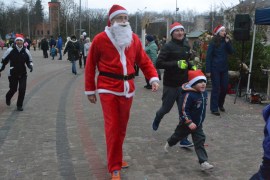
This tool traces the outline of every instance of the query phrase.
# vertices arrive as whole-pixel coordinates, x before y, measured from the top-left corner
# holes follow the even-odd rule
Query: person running
[[[169,152],[169,147],[171,147],[184,138],[190,134],[191,134],[194,143],[195,151],[197,155],[201,168],[201,170],[206,170],[211,169],[215,167],[207,162],[208,158],[204,145],[206,137],[203,131],[203,123],[205,119],[206,111],[207,99],[206,82],[206,78],[203,73],[199,70],[193,71],[192,70],[188,72],[188,76],[189,82],[182,85],[182,93],[180,105],[182,110],[180,114],[180,120],[174,132],[168,139],[164,147],[165,152]]]
[[[2,62],[0,64],[0,72],[4,70],[6,65],[10,62],[9,75],[8,77],[9,81],[9,88],[10,88],[6,95],[6,103],[9,107],[11,104],[11,100],[13,96],[17,91],[18,89],[17,110],[19,111],[23,111],[23,103],[25,95],[27,80],[27,74],[26,65],[30,70],[32,73],[33,69],[32,57],[29,50],[23,45],[24,41],[24,37],[20,34],[16,34],[15,44],[11,47],[7,49],[2,58]]]

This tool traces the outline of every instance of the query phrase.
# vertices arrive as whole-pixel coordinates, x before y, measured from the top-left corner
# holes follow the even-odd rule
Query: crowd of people
[[[146,45],[145,50],[138,36],[132,32],[128,17],[128,11],[120,5],[113,5],[110,9],[108,15],[108,24],[103,32],[97,34],[91,42],[84,32],[78,38],[74,35],[69,36],[64,44],[60,34],[55,40],[52,35],[49,40],[44,37],[41,41],[32,40],[28,37],[24,38],[22,34],[16,34],[13,45],[7,49],[2,58],[0,65],[0,77],[7,64],[10,63],[9,74],[9,90],[6,95],[6,105],[10,106],[13,95],[18,89],[17,110],[23,111],[23,103],[26,89],[27,73],[26,67],[33,72],[33,62],[30,50],[31,44],[35,51],[37,45],[42,50],[44,58],[48,58],[48,51],[53,61],[57,55],[61,61],[67,52],[67,58],[71,63],[71,72],[77,76],[77,60],[80,68],[85,68],[85,93],[90,103],[96,104],[98,93],[103,114],[107,152],[107,166],[113,180],[121,180],[121,169],[129,167],[128,162],[123,159],[123,146],[130,115],[131,108],[135,91],[135,78],[138,74],[136,67],[140,69],[145,77],[146,84],[144,87],[155,92],[159,89],[159,82],[163,81],[162,105],[153,115],[152,130],[157,131],[162,120],[166,114],[170,112],[176,102],[178,109],[178,124],[172,135],[165,141],[164,151],[168,153],[171,147],[178,143],[180,147],[194,147],[201,170],[206,171],[215,167],[208,162],[208,156],[204,146],[206,138],[202,125],[206,118],[208,94],[206,90],[207,78],[211,78],[212,86],[210,102],[210,109],[212,114],[218,116],[225,111],[224,105],[228,84],[228,55],[234,53],[231,39],[226,33],[226,28],[222,25],[217,26],[213,31],[213,37],[207,50],[205,74],[190,61],[192,52],[187,39],[184,26],[179,22],[172,23],[169,29],[170,41],[164,36],[160,42],[151,34],[146,34]],[[270,138],[269,105],[263,110],[263,116],[266,122],[265,131],[265,138],[263,143],[264,155],[262,164],[258,172],[251,179],[265,180],[270,179]],[[193,143],[187,139],[188,135],[192,136]],[[162,78],[160,69],[165,70]]]

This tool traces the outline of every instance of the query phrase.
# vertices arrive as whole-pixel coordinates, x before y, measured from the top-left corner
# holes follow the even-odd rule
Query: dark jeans
[[[62,52],[61,48],[58,49],[59,53],[58,51],[59,55],[59,60],[62,60]]]
[[[84,68],[86,66],[86,62],[87,56],[82,57],[84,58]]]
[[[212,86],[210,104],[210,110],[213,112],[219,111],[218,110],[219,107],[223,107],[225,101],[226,93],[227,95],[228,81],[228,71],[222,72],[218,72],[212,71],[211,74],[211,78]]]
[[[206,151],[204,147],[205,140],[206,138],[202,128],[202,126],[197,127],[197,129],[193,131],[190,130],[187,125],[186,125],[181,121],[176,128],[175,131],[170,138],[167,139],[169,146],[172,146],[182,140],[190,134],[191,134],[193,141],[195,150],[200,164],[208,160],[208,157]]]
[[[13,96],[16,92],[18,89],[18,93],[17,106],[22,108],[25,95],[26,87],[27,77],[25,74],[24,76],[18,77],[9,76],[8,78],[9,80],[9,88],[10,88],[6,95],[6,98],[9,102]],[[18,87],[19,84],[19,89]]]
[[[43,56],[44,58],[48,58],[48,54],[47,50],[43,50]]]
[[[173,106],[176,101],[178,108],[179,115],[181,111],[180,103],[181,97],[181,87],[175,87],[163,86],[162,104],[162,105],[158,111],[157,110],[155,119],[159,122],[160,122],[162,118],[163,118],[165,114],[169,113]]]
[[[82,60],[83,56],[82,53],[79,57],[79,65],[81,69],[82,67]]]

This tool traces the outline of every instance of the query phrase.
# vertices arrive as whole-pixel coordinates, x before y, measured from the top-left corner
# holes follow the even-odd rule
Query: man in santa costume
[[[159,84],[159,79],[155,67],[145,52],[138,37],[132,31],[128,19],[128,14],[127,10],[119,5],[113,5],[109,12],[108,26],[105,27],[105,31],[100,33],[93,39],[89,53],[87,57],[87,61],[85,71],[85,93],[92,104],[97,102],[96,93],[99,93],[101,103],[103,111],[107,150],[107,155],[108,169],[112,176],[112,179],[120,179],[120,170],[124,167],[128,167],[127,163],[123,161],[123,155],[122,148],[130,113],[133,97],[135,93],[135,87],[134,82],[135,72],[134,67],[135,63],[138,65],[148,80],[152,87],[152,91],[157,91]],[[97,79],[97,85],[95,82],[96,66],[99,72]]]

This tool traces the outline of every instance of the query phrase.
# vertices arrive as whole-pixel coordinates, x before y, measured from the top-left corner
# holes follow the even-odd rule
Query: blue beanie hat
[[[147,35],[146,38],[147,41],[152,42],[154,39],[155,38],[151,35]]]

